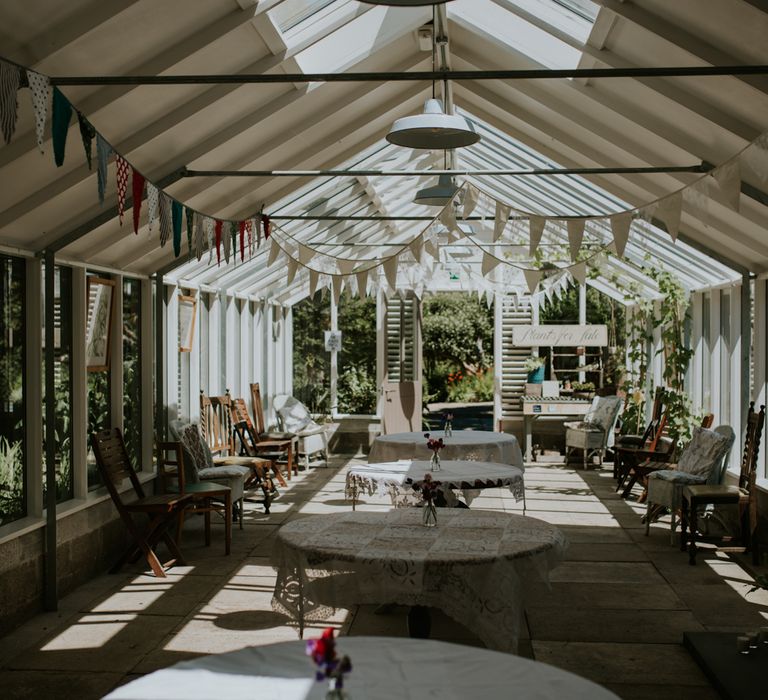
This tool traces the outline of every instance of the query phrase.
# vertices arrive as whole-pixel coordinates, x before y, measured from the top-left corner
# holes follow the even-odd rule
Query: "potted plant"
[[[579,398],[590,399],[594,397],[595,390],[595,386],[593,382],[572,382],[573,398]]]
[[[527,371],[528,375],[527,379],[528,383],[540,383],[544,382],[546,358],[539,356],[530,356],[525,361],[525,370]]]

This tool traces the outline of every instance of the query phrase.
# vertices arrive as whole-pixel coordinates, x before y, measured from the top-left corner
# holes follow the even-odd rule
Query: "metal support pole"
[[[159,441],[165,440],[165,408],[164,373],[165,345],[164,338],[165,298],[164,279],[162,274],[157,274],[156,279],[155,302],[155,356],[154,360],[155,372],[155,433]]]
[[[54,316],[55,294],[55,252],[47,249],[44,255],[45,271],[44,269],[45,299],[44,315],[45,323],[44,340],[45,344],[44,359],[45,387],[45,481],[46,488],[45,501],[46,518],[44,566],[44,610],[55,611],[58,607],[57,554],[57,507],[56,466],[57,446],[55,440],[55,351]]]
[[[751,378],[750,354],[752,342],[752,292],[750,274],[744,271],[740,291],[741,296],[740,301],[741,306],[740,321],[741,330],[740,387],[741,425],[739,435],[745,435],[747,415],[746,407],[750,401],[751,395],[750,377]]]
[[[579,319],[578,321],[580,325],[586,325],[587,321],[586,308],[586,290],[587,292],[586,284],[580,284],[578,290],[578,305]],[[578,355],[578,366],[583,368],[586,364],[586,358],[585,354]],[[581,369],[578,374],[578,378],[579,382],[584,383],[586,380],[586,373]]]
[[[331,416],[334,417],[338,414],[338,352],[335,348],[335,343],[330,353],[330,404]],[[330,296],[330,329],[333,333],[338,330],[338,308],[333,293]]]

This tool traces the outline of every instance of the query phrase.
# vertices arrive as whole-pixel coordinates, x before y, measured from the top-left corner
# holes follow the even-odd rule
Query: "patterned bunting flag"
[[[152,182],[147,181],[147,197],[148,219],[148,229],[150,238],[154,222],[157,218],[157,215],[159,199],[159,192],[156,186],[151,183]]]
[[[197,261],[200,261],[202,257],[202,253],[204,249],[205,240],[204,225],[204,217],[201,215],[197,215],[196,220],[194,244],[194,249]]]
[[[122,226],[125,206],[128,180],[129,179],[130,165],[119,153],[116,157],[116,171],[117,193],[118,215],[120,225]]]
[[[173,238],[174,257],[178,257],[180,254],[183,217],[183,207],[180,201],[169,198],[171,202],[171,211]]]
[[[231,241],[231,222],[227,222],[227,231],[222,231],[225,263],[228,264],[230,257]]]
[[[213,258],[214,238],[214,224],[213,220],[209,217],[204,217],[204,227],[206,239],[206,242],[209,253],[208,263],[210,264]]]
[[[92,170],[92,143],[96,133],[94,128],[88,121],[83,114],[78,111],[77,116],[81,137],[89,170]]]
[[[215,242],[217,263],[219,266],[221,262],[221,249],[220,251],[222,232],[222,221],[218,220],[215,220],[214,228],[215,230]]]
[[[6,143],[9,143],[15,131],[18,112],[18,105],[17,94],[20,82],[20,69],[16,66],[1,60],[0,61],[0,125]]]
[[[98,131],[96,135],[97,153],[97,171],[98,195],[100,204],[103,204],[105,195],[107,176],[108,158],[112,151],[111,147],[103,138]]]
[[[36,72],[27,70],[27,78],[30,90],[35,118],[36,139],[39,150],[43,152],[44,137],[48,106],[50,95],[50,82],[48,77]],[[90,149],[86,149],[90,168],[91,160],[89,152]]]
[[[134,169],[133,168],[132,179],[132,200],[134,233],[138,236],[138,232],[143,195],[145,179],[143,175]]]
[[[188,258],[191,258],[193,249],[193,240],[194,220],[194,216],[195,212],[188,207],[185,209],[186,217],[187,240],[188,248]]]
[[[164,192],[160,190],[159,197],[160,240],[160,244],[163,248],[171,237],[173,230],[173,225],[171,209],[171,198]]]
[[[55,164],[59,167],[63,165],[65,154],[65,149],[68,131],[72,114],[72,105],[58,88],[54,86],[53,95],[52,118],[52,133]]]
[[[241,262],[245,261],[244,260],[245,252],[245,241],[246,221],[243,220],[238,223],[240,239],[240,254]]]

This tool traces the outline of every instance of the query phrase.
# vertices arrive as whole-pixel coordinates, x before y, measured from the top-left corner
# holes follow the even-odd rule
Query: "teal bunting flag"
[[[178,257],[180,253],[183,215],[182,203],[172,198],[171,203],[172,224],[173,232],[173,242],[174,256]]]
[[[52,120],[52,134],[54,153],[54,159],[57,166],[63,165],[65,154],[65,150],[67,135],[72,115],[72,105],[58,88],[54,86],[53,95]]]
[[[187,235],[188,251],[188,258],[191,258],[193,246],[193,239],[194,217],[194,210],[189,208],[185,208],[186,220]]]
[[[88,121],[83,114],[78,111],[77,114],[80,132],[87,161],[89,170],[92,170],[92,143],[96,133],[94,128]]]

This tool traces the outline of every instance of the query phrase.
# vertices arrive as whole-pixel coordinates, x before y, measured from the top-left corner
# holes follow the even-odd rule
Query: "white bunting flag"
[[[267,263],[267,267],[271,267],[277,260],[281,250],[278,244],[272,239],[269,243],[269,249]]]
[[[27,75],[32,100],[35,119],[35,128],[37,145],[41,152],[43,152],[45,126],[50,98],[50,82],[48,77],[35,72],[28,70]]]
[[[540,244],[544,229],[546,224],[546,220],[544,217],[536,216],[531,216],[529,219],[529,255],[533,257]]]
[[[315,294],[318,287],[319,280],[320,274],[315,270],[311,268],[308,268],[309,272],[309,297],[312,298]]]
[[[446,228],[450,232],[457,228],[457,223],[454,210],[453,201],[451,201],[443,208],[438,217],[440,221]]]
[[[435,242],[431,239],[427,239],[424,244],[424,248],[425,252],[429,254],[433,259],[437,260],[439,257],[439,249]]]
[[[484,251],[483,252],[481,270],[482,277],[486,277],[500,262],[500,260]]]
[[[358,261],[354,260],[344,259],[337,259],[336,262],[339,270],[342,275],[350,275],[353,271]]]
[[[314,258],[315,254],[314,250],[300,243],[298,245],[298,260],[301,265],[306,267],[310,261]]]
[[[417,263],[421,264],[422,263],[424,248],[424,240],[421,235],[410,243],[409,248],[413,256]]]
[[[473,184],[468,184],[465,188],[463,211],[463,219],[465,220],[469,218],[477,205],[480,194],[479,190]]]
[[[573,261],[577,260],[579,251],[582,243],[585,225],[585,219],[567,219],[567,227],[570,251],[571,259]]]
[[[623,257],[628,239],[632,221],[632,212],[623,212],[623,213],[610,217],[610,224],[613,235],[613,239],[615,246],[616,253],[619,257]]]
[[[586,263],[587,262],[581,261],[569,267],[568,269],[574,281],[580,285],[584,285],[586,281],[586,274],[587,270]]]
[[[677,238],[681,219],[682,201],[682,193],[679,191],[664,198],[657,203],[655,214],[665,225],[669,234],[674,242]]]
[[[212,218],[208,217],[204,217],[204,228],[207,246],[209,253],[208,263],[212,262],[214,247],[214,232],[215,224]],[[149,182],[148,184],[148,190],[149,188]]]
[[[508,222],[511,210],[510,206],[497,201],[496,204],[493,239],[494,243],[500,239]]]
[[[195,227],[194,246],[194,250],[197,260],[201,260],[203,251],[205,246],[205,238],[203,222],[204,218],[201,214],[195,213]]]
[[[735,158],[729,162],[715,169],[712,173],[714,179],[717,183],[727,205],[733,210],[738,212],[740,207],[741,181],[741,171],[738,159]]]
[[[363,297],[367,296],[367,286],[369,270],[367,268],[356,273],[356,277],[359,297],[363,298]]]
[[[290,285],[293,281],[297,272],[299,265],[298,261],[293,258],[289,256],[287,264],[287,275],[286,284]]]
[[[397,277],[398,259],[397,254],[383,261],[383,269],[389,286],[392,291],[396,290],[397,286]]]
[[[533,294],[541,279],[543,274],[542,270],[534,269],[524,269],[523,271],[528,289],[529,293]]]
[[[147,181],[146,183],[147,201],[147,218],[148,234],[151,238],[151,234],[154,221],[157,219],[159,202],[159,190],[151,182]]]
[[[338,306],[340,299],[342,289],[343,281],[343,277],[339,275],[334,275],[331,280],[332,284],[332,292],[334,304]]]

